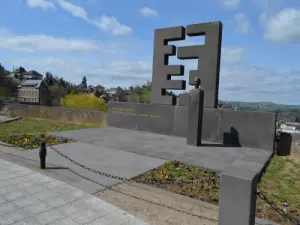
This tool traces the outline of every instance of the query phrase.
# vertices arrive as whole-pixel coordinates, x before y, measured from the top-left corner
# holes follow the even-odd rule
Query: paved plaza
[[[60,181],[19,165],[0,159],[0,225],[65,225],[130,225],[145,225],[147,224],[122,210],[98,198],[80,190],[72,186]]]
[[[265,160],[266,160],[271,156],[272,152],[263,150],[243,147],[227,147],[214,143],[209,143],[203,142],[203,146],[191,146],[186,144],[186,139],[177,137],[147,132],[141,132],[132,130],[128,130],[110,127],[106,127],[104,128],[95,128],[72,131],[53,132],[52,134],[62,137],[78,140],[80,142],[88,143],[93,145],[94,153],[89,157],[94,157],[97,149],[99,151],[107,150],[124,154],[124,152],[137,154],[146,157],[151,157],[151,160],[157,159],[170,160],[177,160],[188,164],[211,169],[218,171],[222,171],[235,162],[240,163],[238,159],[249,154],[248,160],[243,160],[242,166],[251,169],[259,167],[260,168]],[[81,150],[83,145],[75,142],[73,149],[79,149],[72,153],[72,157],[82,157],[83,153]],[[71,148],[65,145],[63,149]],[[144,159],[142,164],[146,163]],[[101,155],[101,157],[105,157],[105,155]]]

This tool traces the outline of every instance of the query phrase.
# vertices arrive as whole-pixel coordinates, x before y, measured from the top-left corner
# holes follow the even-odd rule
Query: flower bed
[[[43,140],[44,139],[46,143],[48,145],[54,145],[66,143],[70,143],[73,141],[72,140],[64,138],[52,136],[53,135],[44,135],[46,136],[42,139],[40,135],[12,135],[14,136],[9,136],[4,139],[6,140],[1,140],[12,145],[20,147],[26,149],[34,149],[39,147],[40,145],[41,140]]]
[[[136,177],[135,180],[136,181],[151,185],[156,187],[161,188],[174,192],[178,194],[187,196],[192,198],[201,200],[215,204],[218,204],[219,188],[219,183],[218,179],[220,178],[220,174],[211,170],[188,165],[176,161],[174,162],[169,162],[155,169],[145,173]]]

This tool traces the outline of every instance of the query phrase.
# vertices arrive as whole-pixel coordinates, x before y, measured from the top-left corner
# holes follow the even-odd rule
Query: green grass
[[[220,175],[211,171],[177,162],[169,162],[153,170],[143,174],[135,178],[136,180],[183,195],[193,198],[202,200],[214,204],[218,204],[219,198],[219,184],[212,182],[207,184],[196,181],[202,178],[219,177]],[[285,157],[281,157],[275,156],[272,160],[267,170],[258,186],[258,189],[277,205],[281,207],[283,202],[287,202],[289,205],[287,212],[294,217],[300,220],[300,181],[299,177],[300,171],[300,157],[293,156]],[[261,199],[257,198],[257,205],[256,216],[268,220],[283,224],[289,224],[285,218],[283,218],[265,203]],[[185,180],[195,180],[190,185],[183,182]],[[165,181],[175,181],[170,183]]]
[[[293,156],[283,157],[275,156],[272,160],[258,187],[267,197],[277,205],[281,206],[283,202],[287,202],[289,205],[287,212],[300,221],[300,180],[299,176],[300,172],[300,156]],[[280,218],[273,210],[268,207],[259,199],[257,201],[257,214],[265,218],[271,220],[275,220],[272,218]],[[277,222],[286,222],[286,220],[280,220]]]
[[[8,135],[13,135],[34,134],[38,134],[57,131],[72,130],[84,129],[86,128],[97,127],[92,125],[82,124],[66,123],[58,121],[54,121],[35,119],[31,119],[27,118],[25,119],[19,120],[8,123],[0,124],[0,139],[1,137],[5,137]]]
[[[1,141],[15,145],[22,145],[26,149],[31,149],[37,147],[38,143],[34,138],[40,138],[40,135],[56,131],[75,130],[96,127],[92,125],[82,124],[66,123],[58,121],[54,121],[35,119],[31,119],[27,118],[25,119],[19,120],[7,123],[0,124],[0,141]],[[49,144],[58,144],[62,142],[62,141],[66,142],[70,142],[70,140],[63,140],[62,138],[58,138],[47,136],[46,141]]]

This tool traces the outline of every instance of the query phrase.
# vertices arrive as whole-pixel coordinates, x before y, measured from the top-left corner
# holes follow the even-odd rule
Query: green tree
[[[87,88],[87,80],[86,76],[84,76],[81,83],[84,88]]]

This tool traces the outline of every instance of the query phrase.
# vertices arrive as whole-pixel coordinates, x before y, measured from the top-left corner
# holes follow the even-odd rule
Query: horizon
[[[129,2],[82,0],[20,0],[10,1],[6,0],[1,4],[2,12],[0,16],[0,43],[2,64],[9,70],[14,67],[23,66],[26,70],[30,69],[35,70],[43,74],[49,72],[73,83],[80,83],[83,76],[87,77],[88,83],[102,85],[108,88],[119,86],[142,85],[152,78],[153,35],[155,29],[174,26],[185,26],[189,24],[214,21],[221,21],[223,25],[223,33],[221,67],[220,74],[219,97],[222,101],[265,102],[288,105],[300,105],[299,99],[300,93],[300,67],[298,63],[300,45],[300,33],[296,26],[300,21],[300,2],[295,0],[253,0],[249,1],[231,0],[216,0],[200,3],[195,0],[190,0],[188,4],[178,1],[168,1],[158,2],[133,0]],[[179,60],[175,57],[170,57],[170,64],[180,64],[185,66],[185,77],[173,77],[173,79],[187,79],[189,70],[196,69],[196,60]],[[176,46],[202,44],[205,38],[191,38],[187,37],[185,41],[170,42]],[[17,10],[23,13],[11,13]]]

